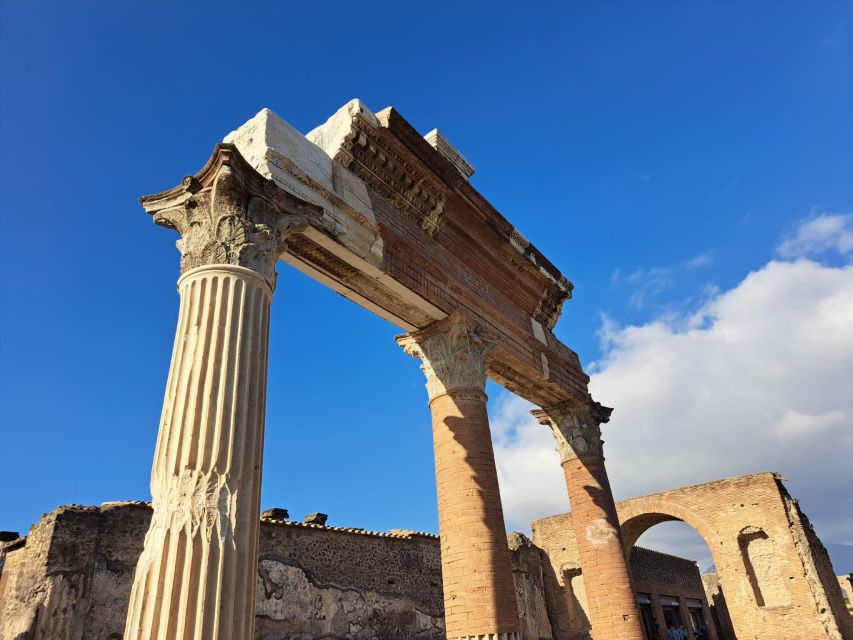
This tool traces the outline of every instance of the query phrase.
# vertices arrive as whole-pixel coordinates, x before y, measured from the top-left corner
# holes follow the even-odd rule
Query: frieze
[[[440,228],[441,219],[446,207],[446,196],[433,184],[432,180],[395,150],[382,136],[373,124],[358,115],[354,115],[351,129],[335,156],[335,160],[341,163],[382,196],[394,207],[400,210],[417,222],[424,231],[434,237]]]

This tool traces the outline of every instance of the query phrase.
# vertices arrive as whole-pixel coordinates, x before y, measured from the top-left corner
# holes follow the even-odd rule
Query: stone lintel
[[[459,307],[469,308],[500,342],[488,364],[488,376],[539,406],[549,406],[585,390],[588,382],[576,354],[551,333],[564,301],[571,296],[571,285],[452,165],[391,107],[376,113],[354,99],[306,137],[267,108],[227,136],[220,155],[231,158],[230,173],[240,175],[238,191],[252,194],[250,224],[227,225],[237,236],[224,239],[238,248],[227,252],[220,241],[204,244],[181,241],[184,253],[204,254],[184,258],[184,270],[215,259],[246,266],[248,253],[265,265],[277,253],[289,264],[406,331],[423,329]],[[209,205],[218,164],[227,164],[215,156],[201,172],[176,189],[143,198],[143,206],[162,224],[177,228],[189,218],[185,203]],[[264,183],[314,209],[302,225],[295,222],[279,234],[269,222],[278,206],[270,206]],[[264,267],[265,278],[274,279],[272,266]],[[240,159],[255,172],[242,170]]]

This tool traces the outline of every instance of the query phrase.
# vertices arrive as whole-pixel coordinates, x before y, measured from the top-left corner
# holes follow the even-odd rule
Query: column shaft
[[[271,288],[256,272],[238,266],[212,265],[189,270],[179,281],[181,304],[174,348],[167,384],[151,480],[153,518],[135,574],[124,640],[249,640],[253,637],[258,546],[259,514]]]
[[[433,423],[446,627],[447,637],[451,639],[498,635],[503,638],[518,631],[517,605],[490,431],[484,393],[472,390],[458,390],[435,398],[430,403]]]
[[[563,462],[579,556],[582,567],[593,637],[596,640],[622,639],[643,640],[644,634],[623,548],[617,513],[603,459],[596,457],[573,457]]]
[[[615,505],[605,467],[600,424],[609,420],[611,410],[594,401],[587,395],[573,398],[553,407],[533,411],[534,416],[543,424],[551,428],[563,466],[571,507],[573,527],[575,531],[588,605],[588,615],[594,640],[643,640],[644,634],[634,591],[623,549],[621,532]]]
[[[409,355],[419,358],[426,378],[433,424],[445,611],[446,635],[447,639],[517,640],[519,633],[517,602],[486,407],[486,357],[496,343],[484,335],[481,328],[466,310],[459,310],[422,330],[398,337],[397,341]]]

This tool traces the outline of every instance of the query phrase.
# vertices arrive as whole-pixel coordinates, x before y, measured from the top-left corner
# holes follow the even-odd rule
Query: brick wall
[[[709,545],[727,600],[731,619],[738,637],[760,640],[840,640],[852,637],[848,621],[839,615],[840,590],[835,579],[828,578],[831,567],[825,551],[794,501],[790,497],[778,477],[771,473],[757,473],[669,491],[619,502],[617,507],[626,549],[630,548],[645,531],[662,521],[682,520],[695,528]],[[545,587],[556,607],[552,614],[556,639],[583,637],[570,624],[571,610],[560,602],[571,598],[566,589],[565,573],[579,567],[569,513],[533,522],[533,541],[545,551],[550,560]]]
[[[668,596],[678,598],[683,623],[687,629],[693,631],[694,627],[690,618],[688,600],[701,601],[702,626],[707,640],[718,640],[716,632],[713,626],[709,604],[704,588],[702,579],[695,561],[636,546],[630,552],[629,565],[633,586],[637,594],[650,594],[652,614],[659,626],[658,639],[665,640],[665,620],[661,607],[661,596]]]
[[[701,577],[695,562],[691,560],[653,550],[635,546],[631,551],[629,562],[629,567],[635,590],[639,592],[647,592],[664,593],[676,592],[690,598],[704,599],[704,592]]]

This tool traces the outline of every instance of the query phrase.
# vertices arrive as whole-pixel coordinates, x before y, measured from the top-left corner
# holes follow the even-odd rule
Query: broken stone
[[[328,515],[323,513],[318,513],[307,514],[304,519],[304,523],[309,524],[314,524],[324,526],[327,521]]]
[[[279,508],[271,508],[263,511],[261,514],[261,519],[267,519],[279,521],[284,521],[289,518],[289,514],[287,509]]]

